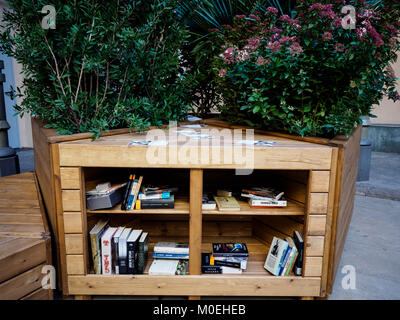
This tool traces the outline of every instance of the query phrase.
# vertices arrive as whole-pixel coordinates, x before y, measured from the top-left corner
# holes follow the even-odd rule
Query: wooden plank
[[[123,275],[116,276],[89,275],[85,276],[68,276],[70,294],[83,295],[95,295],[99,294],[114,295],[159,295],[212,296],[318,296],[320,289],[320,278],[285,277],[261,276],[255,276],[247,277],[240,275],[226,275],[222,276],[214,275],[192,275],[168,277],[162,276],[130,275],[125,276]]]
[[[7,281],[0,284],[0,300],[14,300],[19,299],[23,297],[41,287],[41,281],[44,275],[40,272],[45,264],[38,266],[23,273]]]
[[[323,192],[327,192],[329,191],[330,171],[317,171],[313,170],[312,172],[311,170],[311,185],[310,192],[315,192],[319,193]]]
[[[304,277],[320,277],[322,273],[322,257],[308,257],[305,261],[304,271],[303,273]]]
[[[61,188],[64,189],[79,189],[81,180],[80,175],[80,169],[78,168],[71,168],[61,167],[60,170],[61,184]]]
[[[305,250],[305,256],[309,257],[312,256],[323,256],[324,248],[324,236],[308,236],[308,241]]]
[[[308,235],[313,236],[321,236],[325,235],[326,223],[326,215],[310,215],[309,218],[308,231]]]
[[[41,225],[42,223],[42,218],[40,214],[39,215],[31,214],[22,214],[18,215],[10,214],[4,214],[0,213],[0,224],[36,224]]]
[[[64,212],[63,216],[64,222],[64,232],[67,233],[83,233],[82,218],[81,212]]]
[[[51,290],[47,289],[39,288],[33,292],[21,298],[21,300],[52,300],[53,298],[53,294],[52,296]]]
[[[83,255],[66,255],[66,262],[67,266],[66,270],[68,275],[81,275],[85,274],[84,262],[84,258]]]
[[[44,228],[43,225],[39,224],[8,224],[4,225],[0,225],[0,236],[12,236],[30,238],[37,238],[41,239],[44,237],[46,233]]]
[[[81,211],[82,208],[81,203],[81,194],[80,190],[62,190],[62,202],[63,210],[66,211]]]
[[[81,234],[65,234],[65,241],[66,253],[69,254],[84,254],[84,242],[83,235]]]
[[[189,271],[191,275],[199,275],[201,272],[201,254],[202,232],[202,204],[203,182],[203,171],[196,169],[191,169],[190,174],[190,203],[189,238]]]
[[[5,245],[0,247],[0,283],[30,269],[42,263],[46,262],[47,258],[46,253],[46,244],[44,240],[39,240],[23,238],[17,238],[13,240],[6,242]]]
[[[219,162],[214,163],[210,159],[209,163],[205,164],[200,161],[190,163],[168,160],[169,155],[166,151],[166,160],[164,164],[149,162],[146,157],[147,147],[134,147],[126,145],[107,145],[98,141],[91,142],[85,140],[85,144],[78,144],[62,143],[59,145],[60,151],[60,166],[105,167],[131,167],[148,168],[152,167],[163,168],[194,168],[223,169],[246,169],[247,163],[223,163],[223,148],[220,149],[221,154]],[[254,169],[271,169],[304,170],[310,169],[317,170],[329,170],[331,159],[331,149],[326,147],[314,148],[303,148],[276,147],[268,148],[254,149]],[[198,146],[177,146],[177,154],[198,154],[200,150]],[[208,159],[215,158],[212,148],[210,148]],[[113,154],[118,154],[118,162],[115,161],[115,157],[109,157]]]
[[[328,206],[328,193],[310,193],[310,198],[309,213],[312,214],[326,214]]]
[[[335,148],[332,153],[332,165],[330,173],[329,197],[328,200],[328,210],[326,216],[325,240],[323,256],[323,262],[321,282],[321,291],[320,295],[323,297],[326,297],[328,288],[329,276],[329,267],[332,233],[332,225],[335,203],[334,205],[335,197],[335,188],[337,171],[338,163],[338,154],[339,149]]]

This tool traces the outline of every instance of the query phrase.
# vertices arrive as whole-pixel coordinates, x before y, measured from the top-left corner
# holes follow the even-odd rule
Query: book
[[[290,254],[292,250],[292,248],[288,245],[284,254],[284,256],[280,263],[279,272],[279,276],[283,275],[283,271],[288,261]]]
[[[186,274],[187,269],[188,265],[188,261],[186,260],[178,260],[154,259],[149,269],[149,275],[179,275]]]
[[[215,265],[215,260],[213,259],[213,255],[210,253],[202,253],[201,262],[201,272],[205,274],[241,274],[243,269],[239,268],[235,268],[224,266],[219,266]]]
[[[122,201],[121,206],[121,210],[126,210],[127,205],[130,192],[131,192],[132,186],[133,181],[136,175],[130,174],[126,189],[125,188],[125,193],[123,198]]]
[[[171,259],[189,259],[189,255],[187,254],[182,254],[164,253],[153,253],[153,258]]]
[[[136,179],[133,185],[131,194],[129,198],[128,203],[127,210],[131,210],[135,208],[136,204],[136,202],[140,189],[141,184],[143,179],[143,175],[142,177],[141,175],[137,181]]]
[[[285,258],[285,255],[288,247],[288,243],[285,241],[276,237],[274,237],[271,244],[266,260],[264,266],[265,269],[274,275],[278,276],[280,275],[282,263]]]
[[[118,227],[117,231],[115,233],[112,238],[112,252],[113,256],[112,263],[112,270],[113,270],[115,274],[119,274],[119,256],[118,252],[119,246],[119,239],[121,235],[125,228],[123,227]]]
[[[247,267],[247,257],[223,257],[219,256],[215,257],[213,255],[214,261],[214,265],[219,266],[224,266],[238,268],[245,270]]]
[[[267,198],[271,200],[279,200],[284,194],[284,192],[282,192],[270,187],[252,187],[254,188],[242,189],[242,196],[251,195]]]
[[[153,251],[155,252],[153,253],[163,253],[180,254],[184,254],[189,255],[189,245],[188,243],[174,242],[158,242],[154,247]]]
[[[148,254],[148,232],[143,232],[140,237],[139,239],[138,246],[138,251],[137,262],[138,260],[137,267],[137,273],[142,275],[146,266]]]
[[[112,273],[112,248],[111,244],[113,235],[114,235],[117,230],[117,228],[113,227],[108,227],[108,228],[104,233],[101,239],[101,243],[102,265],[102,274],[105,275],[111,275]]]
[[[139,193],[138,198],[140,200],[146,200],[163,199],[169,199],[171,197],[171,193],[169,192],[162,192],[164,193],[160,193],[148,195],[142,194],[144,193]]]
[[[249,198],[248,201],[250,207],[255,208],[275,207],[286,207],[287,205],[287,201],[283,199],[279,200],[267,200],[255,199]]]
[[[212,246],[212,250],[214,257],[222,256],[229,257],[248,257],[248,252],[247,245],[244,243],[213,243]]]
[[[174,208],[174,195],[171,195],[170,198],[166,199],[162,199],[142,200],[136,200],[136,208],[137,210],[144,209],[163,209]]]
[[[233,191],[231,189],[225,188],[223,189],[217,189],[217,196],[220,197],[232,197],[233,195]]]
[[[146,196],[151,195],[162,193],[167,193],[165,192],[171,193],[178,192],[178,187],[162,186],[157,186],[147,185],[142,188],[142,193],[146,195]]]
[[[294,269],[294,274],[297,276],[301,276],[302,274],[303,257],[304,251],[304,241],[302,236],[296,229],[293,234],[293,239],[296,247],[298,251],[298,255],[294,265],[293,271]]]
[[[101,274],[101,269],[102,264],[101,257],[101,238],[105,231],[108,227],[108,219],[101,219],[101,220],[97,222],[95,226],[93,227],[89,233],[91,245],[91,249],[93,265],[94,270],[95,274]]]
[[[127,248],[127,240],[132,230],[132,228],[125,228],[119,238],[118,249],[118,255],[119,259],[118,260],[119,274],[128,274],[128,269]]]
[[[233,197],[214,197],[215,200],[218,207],[218,210],[223,211],[240,211],[240,206],[236,199]]]
[[[102,185],[107,185],[108,187],[108,183],[104,184],[100,184],[95,187],[97,188],[87,191],[86,194],[87,196],[96,195],[106,195],[121,188],[122,188],[128,184],[126,183],[124,183],[112,185],[108,188],[107,189],[103,189]]]
[[[215,210],[216,208],[216,203],[212,194],[213,193],[204,193],[202,199],[202,210]]]
[[[285,239],[288,243],[288,244],[292,249],[287,263],[283,271],[282,275],[287,276],[288,276],[291,271],[292,271],[294,262],[296,260],[298,253],[297,249],[293,240],[291,237],[286,237],[286,239]]]
[[[137,263],[138,255],[138,241],[140,236],[142,232],[142,230],[132,230],[127,240],[127,273],[129,274],[133,274],[137,273],[137,267],[138,261]]]

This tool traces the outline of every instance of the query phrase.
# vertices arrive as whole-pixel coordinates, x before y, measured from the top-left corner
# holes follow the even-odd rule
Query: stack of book
[[[241,274],[243,270],[247,269],[248,251],[246,243],[213,243],[212,245],[213,253],[202,253],[202,264],[201,268],[203,273],[208,274],[218,273],[227,274]]]
[[[247,198],[249,203],[250,207],[255,208],[278,207],[287,207],[287,200],[283,197],[284,193],[273,188],[267,187],[255,187],[253,188],[243,189],[241,195],[242,197]]]
[[[154,247],[153,257],[154,259],[150,267],[149,272],[150,275],[182,275],[186,274],[188,266],[189,260],[189,248],[188,243],[168,242],[158,242]]]
[[[294,275],[298,276],[302,276],[303,253],[304,249],[304,241],[301,235],[298,231],[294,231],[293,236],[294,239],[288,236],[285,240],[275,237],[273,238],[270,249],[267,256],[265,263],[264,268],[274,275],[279,276],[286,276],[290,275],[293,270]]]
[[[178,191],[178,187],[160,186],[143,186],[140,192],[136,201],[136,209],[159,209],[174,208],[174,197],[173,193]]]
[[[148,233],[143,231],[125,227],[111,227],[108,220],[102,219],[93,227],[89,233],[90,237],[92,256],[94,271],[97,274],[111,275],[112,274],[142,274],[146,265],[148,252]]]
[[[125,192],[124,198],[122,200],[121,206],[121,210],[131,210],[135,208],[135,204],[138,197],[143,179],[143,176],[137,177],[133,174],[132,173],[129,177],[129,178]]]
[[[127,183],[116,184],[112,185],[109,181],[104,183],[97,184],[96,188],[86,192],[86,204],[88,209],[91,210],[105,209],[110,208],[122,201],[123,188]]]

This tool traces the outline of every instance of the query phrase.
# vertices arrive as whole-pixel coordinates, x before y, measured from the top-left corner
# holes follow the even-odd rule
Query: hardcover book
[[[101,243],[102,263],[102,274],[105,275],[111,275],[112,273],[112,248],[111,244],[113,235],[114,235],[117,230],[117,228],[113,227],[109,227],[104,233],[101,239]]]
[[[212,254],[210,253],[202,253],[202,257],[201,272],[205,274],[239,274],[243,273],[241,268],[236,268],[225,266],[219,266],[215,265],[215,261]]]
[[[144,209],[165,209],[174,208],[174,195],[171,195],[169,198],[163,199],[140,200],[136,200],[136,208],[137,210]]]
[[[294,274],[297,276],[301,276],[302,274],[303,257],[304,251],[304,241],[302,236],[298,231],[294,231],[293,237],[295,245],[298,251],[298,255],[294,266]]]
[[[127,240],[132,230],[131,228],[125,228],[119,238],[118,249],[118,255],[119,259],[118,262],[119,270],[119,274],[128,274],[128,269],[127,248]]]
[[[149,275],[181,275],[186,274],[188,264],[188,260],[173,260],[155,259],[152,263],[149,269]]]
[[[89,233],[90,237],[91,247],[92,257],[94,272],[97,274],[101,274],[101,269],[102,264],[101,257],[101,238],[105,231],[108,227],[108,220],[106,219],[101,219],[91,230]]]
[[[158,242],[154,247],[154,253],[165,253],[180,254],[184,254],[189,255],[189,244],[187,243],[173,242]]]
[[[283,271],[282,275],[288,276],[292,270],[294,265],[294,261],[296,260],[298,253],[297,249],[293,240],[291,237],[287,237],[286,240],[291,248],[292,248],[288,261]]]
[[[213,255],[216,257],[220,256],[231,257],[248,257],[248,252],[247,245],[244,243],[213,243],[212,245]]]
[[[112,243],[112,252],[113,256],[112,263],[112,269],[116,275],[120,273],[119,270],[119,239],[121,235],[125,228],[123,227],[118,227],[118,228],[114,235],[113,234]]]
[[[138,258],[137,269],[137,273],[142,275],[146,266],[148,254],[148,232],[143,232],[140,237],[139,239],[138,246],[138,255],[137,260]]]
[[[153,258],[168,259],[189,259],[189,255],[187,254],[182,254],[164,253],[153,253]]]
[[[281,269],[288,247],[289,247],[287,242],[283,240],[276,237],[274,237],[271,244],[264,266],[265,269],[274,275],[279,276],[281,271]]]
[[[127,240],[127,271],[128,274],[133,274],[137,273],[138,257],[138,241],[140,236],[142,232],[142,230],[132,230]]]
[[[240,206],[236,199],[233,197],[214,197],[217,205],[218,206],[218,210],[223,211],[240,211]]]

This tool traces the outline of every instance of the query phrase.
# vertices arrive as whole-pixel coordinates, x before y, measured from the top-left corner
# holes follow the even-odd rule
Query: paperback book
[[[220,256],[225,257],[248,257],[248,252],[247,245],[244,243],[213,243],[212,245],[213,255],[216,257]]]

